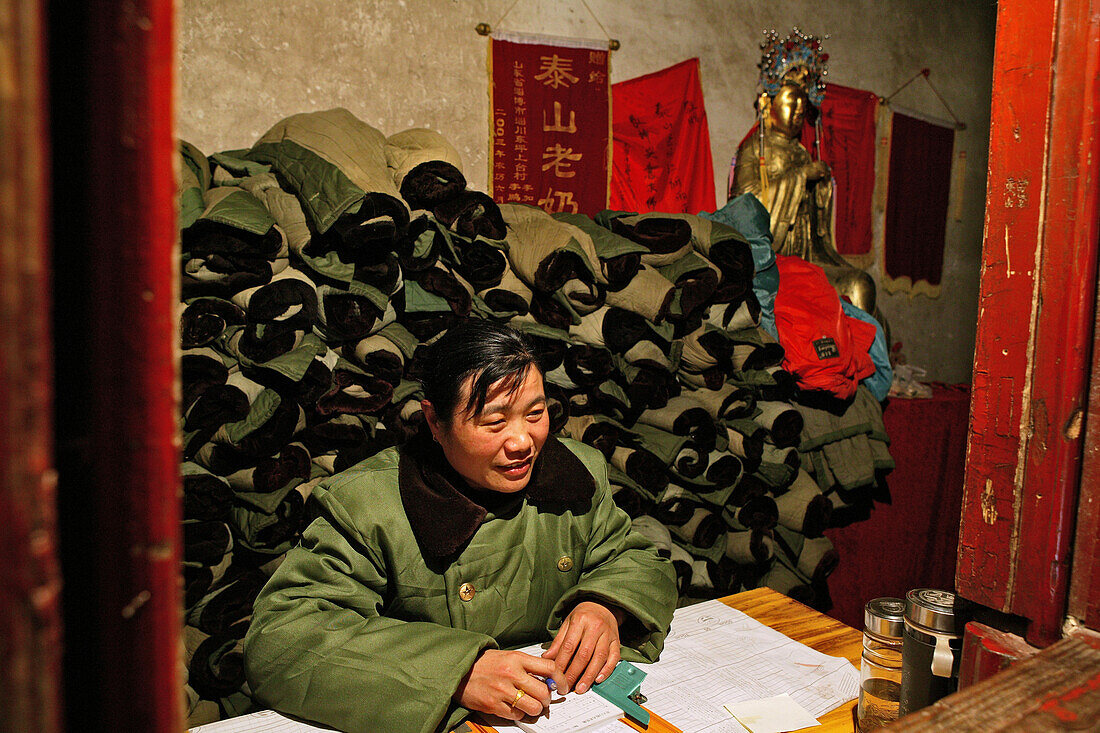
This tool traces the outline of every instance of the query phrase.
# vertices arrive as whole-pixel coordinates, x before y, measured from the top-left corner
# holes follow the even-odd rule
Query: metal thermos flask
[[[941,590],[924,588],[910,591],[906,594],[899,715],[903,716],[933,703],[957,689],[962,640],[962,625],[955,614],[955,594]]]

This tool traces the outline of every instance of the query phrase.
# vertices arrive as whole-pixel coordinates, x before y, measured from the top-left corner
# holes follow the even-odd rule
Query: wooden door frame
[[[1089,404],[1085,424],[1084,449],[1071,574],[1068,613],[1070,624],[1080,624],[1094,630],[1100,630],[1100,320],[1098,318],[1093,339],[1093,361],[1091,370]],[[1098,313],[1100,313],[1100,299],[1098,299]]]
[[[2,730],[31,730],[53,733],[61,730],[61,576],[58,558],[52,418],[52,350],[50,321],[49,170],[44,18],[39,2],[25,1],[0,3],[0,192],[0,355],[0,511],[5,527],[0,533],[0,698],[3,702]]]
[[[1100,167],[1100,135],[1095,117],[1098,112],[1098,0],[1001,0],[998,9],[984,243],[971,416],[956,582],[959,595],[994,609],[1028,619],[1027,640],[1042,646],[1058,639],[1067,610],[1072,540],[1077,506],[1096,308],[1097,238],[1097,172]]]
[[[90,0],[84,3],[50,0],[49,41],[54,249],[56,405],[59,531],[63,574],[65,725],[70,729],[175,733],[183,728],[180,443],[178,428],[179,353],[176,321],[179,295],[176,162],[178,157],[174,126],[176,4],[171,0]]]

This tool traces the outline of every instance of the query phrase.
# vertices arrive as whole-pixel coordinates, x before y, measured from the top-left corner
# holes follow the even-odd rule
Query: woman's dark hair
[[[459,411],[475,415],[484,408],[489,387],[503,378],[510,394],[518,390],[532,367],[541,372],[537,350],[527,336],[507,326],[478,319],[468,319],[449,329],[431,346],[421,379],[425,397],[433,405],[440,420],[448,424]],[[458,406],[463,382],[473,374],[474,378],[466,404]]]

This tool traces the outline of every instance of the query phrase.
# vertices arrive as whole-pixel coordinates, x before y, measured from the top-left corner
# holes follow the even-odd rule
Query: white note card
[[[819,721],[813,717],[787,693],[772,697],[733,703],[724,706],[740,723],[752,733],[785,733],[819,725]]]

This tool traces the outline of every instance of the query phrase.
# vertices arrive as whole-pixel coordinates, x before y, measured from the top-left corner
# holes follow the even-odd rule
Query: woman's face
[[[549,422],[542,376],[536,368],[530,368],[519,388],[509,395],[504,380],[495,383],[488,389],[484,408],[474,416],[460,411],[447,422],[442,421],[429,402],[422,403],[428,425],[450,464],[472,487],[506,493],[518,492],[526,487],[532,474],[534,462],[548,437]],[[473,379],[472,375],[463,384],[457,405],[466,405]]]

